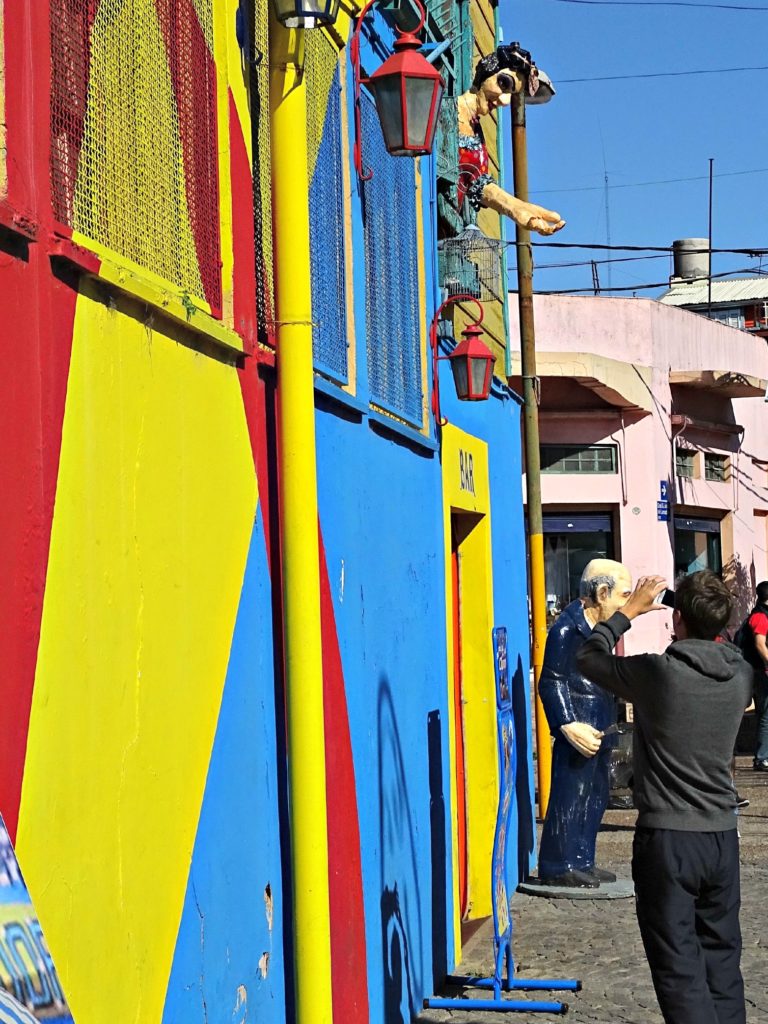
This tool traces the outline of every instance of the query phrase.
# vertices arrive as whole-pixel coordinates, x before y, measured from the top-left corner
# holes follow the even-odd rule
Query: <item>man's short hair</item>
[[[680,614],[690,638],[713,640],[720,634],[729,621],[734,603],[731,593],[719,577],[710,570],[701,570],[685,577],[677,584],[675,594],[675,608]]]
[[[763,581],[756,586],[756,598],[758,603],[764,604],[768,604],[768,581]]]
[[[606,585],[608,592],[608,596],[612,593],[616,585],[616,580],[615,576],[607,574],[600,574],[586,579],[582,578],[580,582],[580,597],[586,599],[595,605],[598,601],[598,591],[600,587]]]

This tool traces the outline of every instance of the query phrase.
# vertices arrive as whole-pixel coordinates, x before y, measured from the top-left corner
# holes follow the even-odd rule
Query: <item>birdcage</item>
[[[504,245],[503,240],[487,237],[476,225],[469,225],[456,237],[442,240],[438,245],[440,280],[448,295],[468,294],[482,301],[502,300],[502,280],[501,263]]]

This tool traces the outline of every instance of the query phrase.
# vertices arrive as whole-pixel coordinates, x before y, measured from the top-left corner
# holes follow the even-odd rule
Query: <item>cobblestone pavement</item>
[[[583,992],[561,994],[569,1006],[568,1021],[596,1024],[662,1024],[635,917],[633,899],[593,901],[555,900],[518,894],[513,898],[514,952],[520,974],[530,977],[581,978]],[[742,967],[746,987],[748,1024],[768,1023],[768,922],[762,917],[768,910],[768,775],[751,771],[751,758],[739,758],[736,779],[737,791],[750,799],[750,806],[740,813],[742,904],[741,920],[744,944]],[[607,811],[598,840],[598,863],[617,872],[622,877],[629,878],[634,812]],[[425,1024],[451,1021],[460,1024],[496,1024],[518,1022],[525,1024],[560,1019],[546,1014],[434,1011],[426,1011],[417,1019]],[[484,925],[467,944],[461,971],[487,975],[492,973],[492,929]],[[559,1000],[558,994],[541,993],[539,998]]]

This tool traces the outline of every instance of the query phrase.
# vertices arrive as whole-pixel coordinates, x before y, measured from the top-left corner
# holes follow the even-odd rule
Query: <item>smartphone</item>
[[[675,602],[675,591],[668,589],[664,589],[656,598],[656,603],[666,606],[673,609]]]

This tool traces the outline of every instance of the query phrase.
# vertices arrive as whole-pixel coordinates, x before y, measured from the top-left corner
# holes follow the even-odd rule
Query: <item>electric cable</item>
[[[581,5],[612,6],[621,7],[679,7],[708,8],[719,10],[730,10],[763,12],[768,11],[768,6],[725,3],[709,3],[698,0],[653,0],[553,0],[553,2]]]
[[[699,175],[697,176],[650,180],[642,182],[626,183],[614,183],[610,184],[610,189],[631,188],[708,180],[708,175]],[[533,190],[532,194],[539,195],[555,193],[563,193],[593,191],[604,191],[605,184],[597,186],[575,186],[559,188],[539,189]],[[715,178],[737,176],[764,173],[768,173],[768,168],[753,169],[718,173],[714,175]]]
[[[600,288],[600,293],[609,292],[627,292],[660,288],[670,289],[670,281],[666,281],[643,284],[636,284],[625,286],[616,286]],[[576,294],[584,292],[593,292],[593,286],[585,286],[580,288],[567,289],[537,290],[536,294],[545,294],[549,295],[560,294]],[[710,275],[713,280],[727,277],[732,274],[745,273],[749,273],[750,269],[743,269]]]
[[[768,66],[740,66],[740,67],[709,69],[697,69],[681,71],[675,71],[644,73],[636,73],[617,75],[588,77],[564,79],[558,79],[558,86],[566,84],[613,81],[637,79],[654,79],[670,77],[679,77],[728,73],[762,71],[768,70]]]

